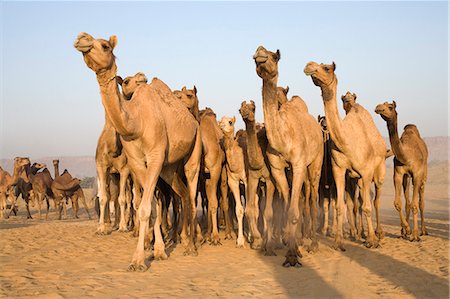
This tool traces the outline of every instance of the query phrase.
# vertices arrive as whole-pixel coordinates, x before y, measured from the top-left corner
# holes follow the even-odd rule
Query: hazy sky
[[[308,61],[330,63],[335,60],[337,66],[339,110],[344,116],[339,97],[348,90],[358,95],[358,102],[371,112],[382,135],[388,136],[385,122],[373,112],[376,104],[386,101],[396,100],[399,114],[399,129],[410,122],[416,124],[423,136],[448,136],[448,2],[190,2],[5,2],[1,1],[1,55],[0,158],[11,158],[18,155],[35,157],[81,155],[95,155],[96,142],[104,123],[104,112],[95,75],[85,64],[80,53],[73,48],[73,43],[79,32],[85,31],[96,37],[107,38],[114,33],[118,38],[118,45],[115,51],[119,74],[123,76],[132,75],[139,71],[146,73],[148,78],[159,77],[173,89],[197,86],[201,108],[207,106],[214,109],[218,117],[236,115],[239,128],[244,126],[238,111],[241,101],[253,99],[257,106],[257,120],[263,122],[261,92],[262,81],[256,74],[252,55],[260,44],[271,50],[281,49],[279,84],[290,87],[290,96],[299,95],[304,99],[312,115],[323,114],[323,104],[319,90],[303,72],[303,68]]]

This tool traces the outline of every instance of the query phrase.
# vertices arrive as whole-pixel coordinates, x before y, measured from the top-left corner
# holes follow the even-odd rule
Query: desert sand
[[[202,245],[197,257],[184,256],[181,244],[168,250],[169,259],[164,261],[151,261],[150,269],[143,273],[132,273],[125,271],[138,240],[130,234],[114,232],[106,236],[96,236],[96,220],[88,220],[86,213],[80,209],[80,219],[73,219],[69,208],[67,220],[57,221],[55,211],[50,212],[50,220],[37,220],[36,208],[32,208],[34,219],[27,221],[23,202],[20,198],[19,215],[0,220],[0,297],[71,298],[76,297],[117,298],[158,297],[247,297],[284,298],[296,297],[319,298],[331,297],[360,298],[449,298],[449,204],[448,163],[441,163],[430,167],[429,181],[425,192],[426,200],[426,219],[429,235],[423,236],[421,242],[413,243],[400,238],[400,229],[398,215],[393,206],[392,168],[388,168],[382,198],[382,220],[385,236],[379,248],[367,250],[361,242],[345,241],[347,252],[334,251],[330,246],[334,240],[329,237],[320,237],[320,251],[314,254],[303,252],[302,268],[283,268],[285,249],[277,250],[275,257],[266,257],[246,244],[246,248],[235,248],[235,240],[224,240],[221,233],[222,246]]]

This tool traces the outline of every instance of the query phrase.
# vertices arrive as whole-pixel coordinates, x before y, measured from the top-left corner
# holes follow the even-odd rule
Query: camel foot
[[[30,215],[26,217],[28,218],[26,219],[33,219],[31,215]]]
[[[342,251],[343,252],[347,251],[346,250],[343,245],[342,242],[335,242],[333,246],[332,247],[333,249]]]
[[[231,234],[232,233],[228,233],[226,234],[224,239],[227,240],[233,240],[233,238]]]
[[[214,235],[210,238],[209,243],[209,244],[215,246],[222,245],[220,241],[220,239],[218,235]]]
[[[375,233],[379,240],[380,240],[384,237],[384,233],[382,229],[381,228],[377,228],[375,232]]]
[[[99,225],[99,227],[97,229],[96,234],[99,235],[107,235],[111,234],[112,231],[109,226],[103,225]]]
[[[379,247],[379,243],[375,236],[371,236],[373,237],[368,237],[366,240],[365,244],[366,248],[375,248]]]
[[[273,249],[273,244],[267,244],[264,250],[264,255],[267,256],[276,256],[276,254]]]
[[[292,253],[291,251],[288,251],[287,255],[286,253],[286,259],[283,263],[283,266],[288,268],[289,267],[294,267],[298,268],[302,267],[302,264],[299,262],[298,257],[295,253]]]
[[[255,238],[251,244],[251,246],[250,247],[255,250],[260,250],[262,248],[263,242],[261,238]]]
[[[165,251],[165,247],[163,246],[155,246],[153,252],[153,256],[155,260],[167,260],[168,258],[168,257]]]
[[[148,270],[148,267],[144,264],[138,264],[132,263],[127,267],[127,271],[130,272],[144,272]]]
[[[307,247],[307,251],[310,253],[315,253],[319,251],[319,245],[317,241],[316,240],[312,242],[310,246]]]
[[[183,256],[198,256],[198,253],[195,247],[195,245],[191,244],[187,246],[186,249],[183,254],[185,255]]]
[[[428,230],[427,232],[426,228],[422,228],[420,235],[422,236],[427,235],[428,235]]]
[[[128,226],[119,226],[118,231],[119,232],[128,232],[129,231],[127,227]]]
[[[243,237],[238,237],[236,243],[236,247],[239,248],[244,248],[245,240],[244,242],[244,237],[242,236]]]
[[[421,241],[417,230],[414,230],[411,235],[410,237],[410,241],[412,242],[417,241],[417,242]]]
[[[320,233],[324,236],[327,236],[329,232],[328,233],[328,228],[324,227],[324,229],[323,227],[321,231],[320,229]]]

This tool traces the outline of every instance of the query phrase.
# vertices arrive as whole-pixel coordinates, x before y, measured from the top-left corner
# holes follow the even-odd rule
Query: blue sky
[[[20,154],[36,158],[50,156],[95,155],[96,142],[104,123],[104,113],[95,74],[84,65],[81,54],[73,48],[73,42],[79,32],[84,31],[96,37],[107,38],[114,33],[118,38],[118,45],[115,51],[119,75],[128,76],[142,70],[149,78],[159,77],[173,89],[197,86],[201,108],[207,106],[214,109],[218,117],[236,115],[239,128],[244,126],[238,111],[241,101],[253,99],[257,106],[257,120],[262,122],[261,80],[256,74],[252,55],[260,44],[271,50],[281,49],[279,85],[290,87],[290,96],[299,95],[304,99],[312,115],[323,114],[323,105],[319,90],[302,71],[308,61],[330,63],[335,60],[339,97],[348,90],[357,94],[359,103],[371,112],[382,135],[388,136],[385,122],[373,112],[377,104],[386,101],[396,100],[399,114],[399,129],[410,122],[416,124],[423,136],[448,136],[448,2],[123,2],[1,2],[1,85],[0,158],[11,158]]]

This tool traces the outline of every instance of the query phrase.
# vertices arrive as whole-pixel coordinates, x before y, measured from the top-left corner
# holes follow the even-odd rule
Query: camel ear
[[[285,95],[287,96],[287,95],[289,91],[289,86],[286,86],[286,88],[284,90]]]
[[[118,41],[117,38],[117,36],[116,35],[112,35],[109,40],[109,42],[113,50],[116,46]]]
[[[320,117],[321,119],[320,113],[317,118],[318,122],[320,122]]]
[[[122,86],[123,81],[122,77],[118,76],[116,76],[116,80],[119,85]]]
[[[186,90],[186,86],[183,86],[182,89],[183,92],[187,91]]]
[[[335,71],[336,69],[336,65],[334,61],[332,63],[332,70]]]
[[[250,100],[250,103],[255,106],[255,102],[252,100]]]
[[[353,96],[356,101],[357,96],[354,92],[353,95]]]
[[[195,94],[196,96],[197,94],[197,90],[195,84],[193,89]]]
[[[232,120],[233,126],[235,124],[236,118],[237,117],[233,116]]]
[[[344,101],[345,97],[345,95],[342,95],[341,98],[342,101]]]
[[[276,54],[276,60],[279,61],[281,57],[281,54],[279,49],[277,49]]]
[[[393,104],[395,109],[396,107],[396,103],[394,99]]]

